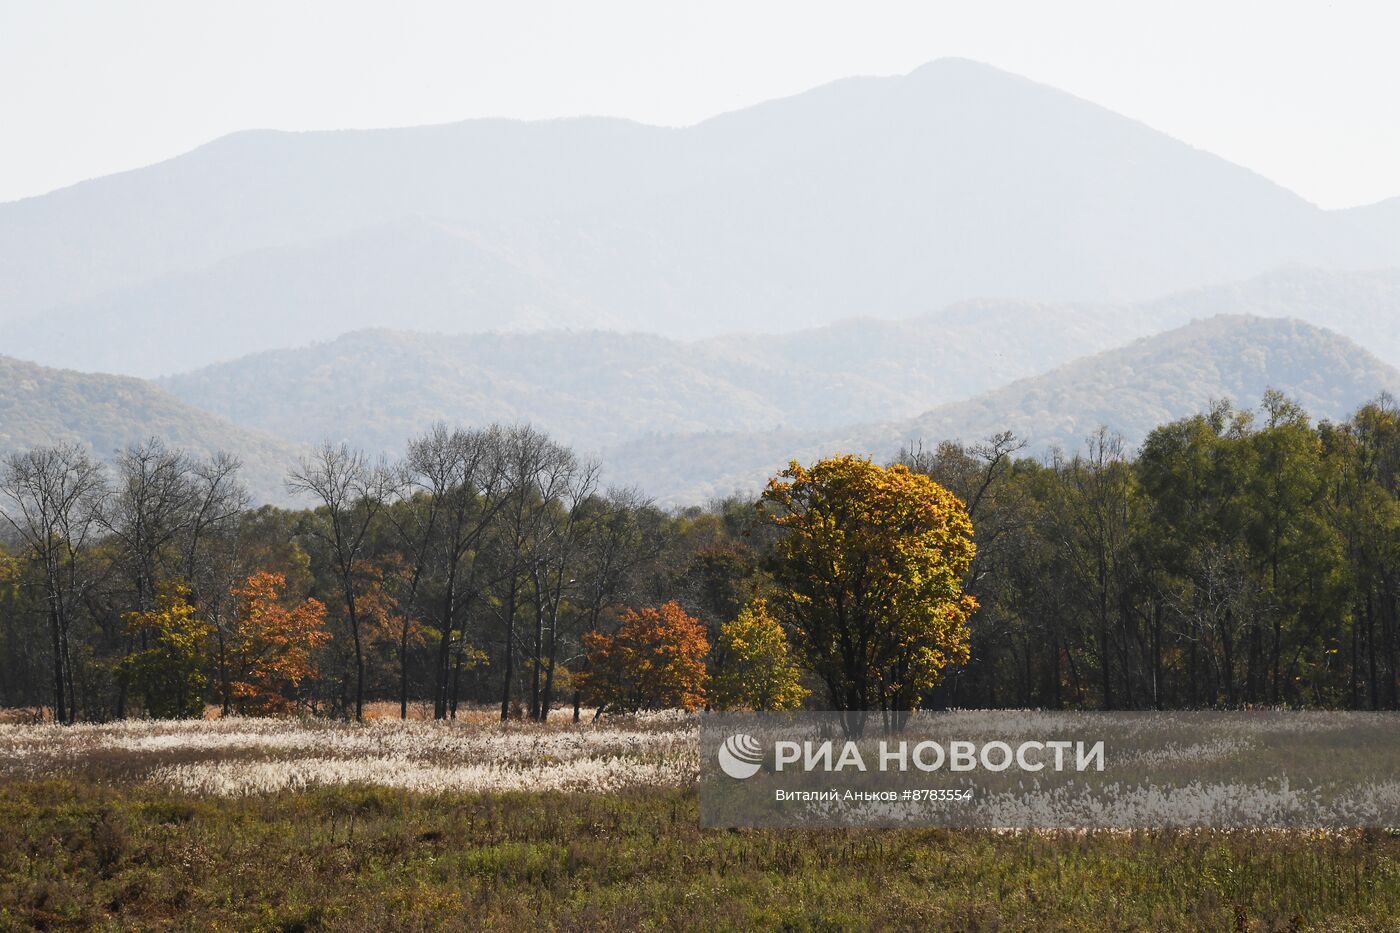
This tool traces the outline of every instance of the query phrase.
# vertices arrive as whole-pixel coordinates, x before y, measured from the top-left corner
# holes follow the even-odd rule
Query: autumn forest
[[[1077,450],[1031,460],[1013,435],[910,449],[888,467],[850,456],[790,467],[755,501],[734,497],[692,509],[661,510],[630,491],[600,488],[597,468],[531,427],[436,428],[411,441],[399,462],[381,462],[329,443],[290,472],[286,483],[308,503],[301,510],[251,505],[232,456],[199,460],[154,439],[101,464],[76,447],[44,448],[9,457],[0,476],[6,526],[0,561],[0,706],[46,709],[60,721],[201,716],[206,707],[249,715],[297,711],[359,719],[368,702],[391,703],[399,715],[453,718],[462,704],[493,705],[503,720],[665,708],[1233,708],[1256,705],[1375,709],[1399,707],[1400,637],[1400,410],[1384,396],[1343,423],[1317,423],[1285,397],[1271,392],[1254,411],[1222,405],[1154,430],[1136,453],[1104,429]]]

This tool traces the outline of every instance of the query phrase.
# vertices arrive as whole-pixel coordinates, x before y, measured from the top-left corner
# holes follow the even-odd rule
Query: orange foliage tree
[[[391,554],[377,562],[359,560],[354,567],[355,585],[358,593],[357,608],[367,622],[366,637],[371,646],[394,643],[399,672],[400,717],[407,719],[409,654],[410,648],[425,643],[427,636],[426,628],[409,612],[401,611],[401,603],[410,604],[416,586],[412,573],[399,555]]]
[[[324,629],[327,608],[313,598],[291,607],[283,605],[281,593],[286,584],[283,574],[260,572],[248,577],[244,586],[234,591],[239,606],[227,651],[229,678],[228,690],[233,705],[239,712],[265,715],[287,712],[292,702],[283,692],[287,686],[296,687],[305,679],[317,675],[311,652],[331,637]]]
[[[704,626],[673,601],[658,607],[624,611],[616,635],[591,632],[583,636],[588,668],[577,676],[583,700],[601,710],[633,712],[644,709],[680,708],[693,711],[704,704],[707,675],[704,659],[710,648]]]

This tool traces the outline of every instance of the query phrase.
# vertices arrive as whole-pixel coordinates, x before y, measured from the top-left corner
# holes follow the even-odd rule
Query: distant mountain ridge
[[[1155,426],[1201,411],[1214,401],[1227,400],[1244,407],[1256,406],[1267,389],[1278,389],[1301,403],[1315,419],[1341,419],[1382,392],[1400,395],[1400,372],[1344,337],[1300,321],[1223,314],[1082,359],[969,399],[944,405],[912,419],[819,432],[785,430],[762,433],[714,432],[684,436],[649,436],[607,450],[603,458],[610,482],[634,486],[669,504],[701,501],[710,496],[755,492],[766,478],[792,459],[805,461],[839,452],[857,452],[888,461],[906,446],[956,440],[972,443],[1009,429],[1028,442],[1027,455],[1042,455],[1056,448],[1072,453],[1101,425],[1121,435],[1131,449]]]
[[[247,369],[218,367],[199,384],[214,397],[241,402],[234,415],[257,415],[274,430],[256,430],[178,399],[160,387],[132,378],[76,373],[0,358],[0,452],[71,439],[86,443],[101,457],[154,434],[201,455],[224,449],[245,459],[245,479],[262,501],[286,501],[282,478],[310,442],[330,438],[390,454],[400,452],[407,437],[438,418],[469,424],[527,419],[602,461],[607,481],[634,486],[672,506],[738,490],[749,492],[788,461],[853,450],[888,460],[904,445],[952,439],[974,441],[1009,428],[1028,440],[1031,452],[1075,448],[1102,423],[1136,445],[1149,429],[1225,398],[1248,407],[1271,387],[1295,397],[1317,418],[1341,418],[1383,390],[1400,394],[1400,372],[1341,335],[1294,319],[1222,314],[1107,350],[915,415],[878,420],[858,417],[875,409],[861,400],[905,398],[895,390],[918,376],[867,374],[871,385],[844,385],[860,373],[831,374],[817,362],[800,373],[776,350],[751,349],[753,356],[770,358],[770,368],[755,371],[753,358],[707,357],[694,346],[649,336],[603,334],[497,335],[488,339],[367,332],[308,349],[259,355]],[[302,436],[286,436],[284,419],[321,400]],[[795,422],[848,417],[859,422],[801,428]],[[851,355],[883,356],[883,338]],[[543,385],[528,381],[552,369],[562,381]],[[758,427],[725,431],[742,417]],[[434,407],[456,398],[458,409]]]
[[[1323,211],[1257,175],[1071,95],[975,62],[942,59],[901,77],[848,79],[676,130],[616,120],[478,121],[407,129],[301,133],[248,132],[226,137],[170,161],[0,206],[0,319],[10,330],[0,351],[46,363],[155,376],[368,327],[455,332],[553,327],[632,330],[680,337],[811,328],[849,317],[904,318],[967,299],[1118,303],[1257,275],[1291,261],[1342,270],[1400,265],[1400,213],[1388,204],[1350,211]]]
[[[295,466],[304,448],[255,431],[243,428],[181,402],[148,382],[133,378],[51,369],[0,355],[0,454],[58,443],[80,443],[99,459],[108,459],[122,449],[155,437],[203,458],[224,450],[245,462],[240,477],[259,501],[283,502],[289,497],[282,483],[288,471]]]
[[[1300,318],[1363,342],[1384,361],[1400,366],[1400,331],[1385,325],[1400,318],[1400,272],[1332,273],[1293,267],[1254,280],[1140,303],[1060,305],[1003,301],[966,302],[906,321],[852,320],[787,334],[733,335],[688,343],[652,335],[554,331],[537,333],[450,335],[364,330],[311,346],[265,352],[161,380],[161,385],[181,399],[236,423],[309,444],[331,436],[376,451],[398,451],[406,437],[437,420],[468,424],[525,419],[584,449],[596,451],[646,435],[720,431],[817,430],[912,417],[933,408],[983,393],[1076,359],[1223,312]]]

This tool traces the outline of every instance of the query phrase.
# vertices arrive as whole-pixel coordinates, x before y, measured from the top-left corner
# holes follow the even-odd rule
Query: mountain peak
[[[94,359],[147,360],[150,335],[183,330],[199,338],[164,354],[178,367],[193,367],[241,352],[329,337],[355,327],[388,326],[454,332],[559,327],[643,330],[690,339],[744,329],[789,332],[865,313],[899,319],[958,301],[992,297],[1044,302],[1144,300],[1174,291],[1243,279],[1295,259],[1331,269],[1400,263],[1400,215],[1387,208],[1343,217],[1319,210],[1261,177],[1087,102],[978,61],[938,58],[902,77],[844,81],[677,130],[617,121],[472,121],[435,127],[318,133],[249,132],[159,165],[0,208],[0,322],[19,335],[6,349],[42,362],[95,368]],[[434,219],[436,228],[394,226],[413,216]]]
[[[907,73],[904,77],[913,78],[940,78],[959,77],[999,78],[1034,84],[1031,79],[983,61],[957,56],[945,56],[928,61]]]

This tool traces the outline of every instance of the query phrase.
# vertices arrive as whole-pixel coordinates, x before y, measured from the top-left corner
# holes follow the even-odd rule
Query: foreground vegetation
[[[357,725],[318,719],[229,718],[164,722],[128,720],[106,724],[54,725],[0,725],[0,780],[30,780],[72,776],[116,786],[147,784],[214,796],[255,794],[335,785],[368,784],[423,792],[556,791],[607,793],[642,787],[678,787],[694,784],[698,770],[695,721],[677,714],[663,713],[575,726],[561,717],[545,726],[501,723],[487,710],[465,711],[454,723],[381,719]]]
[[[317,928],[361,930],[490,928],[637,929],[1065,928],[1078,929],[1376,929],[1400,914],[1400,840],[1374,831],[1325,835],[1258,833],[1005,834],[943,831],[717,831],[699,829],[694,790],[635,790],[605,796],[510,793],[424,795],[363,786],[225,799],[204,799],[145,786],[122,789],[72,778],[5,784],[0,810],[0,927],[56,929],[156,927],[293,930]]]
[[[268,719],[57,725],[0,725],[0,930],[15,929],[648,929],[904,929],[1374,929],[1400,923],[1400,839],[1392,832],[1013,832],[924,830],[703,830],[699,825],[693,722],[672,713],[579,725],[501,723],[484,707],[452,723],[378,721],[362,724]]]

